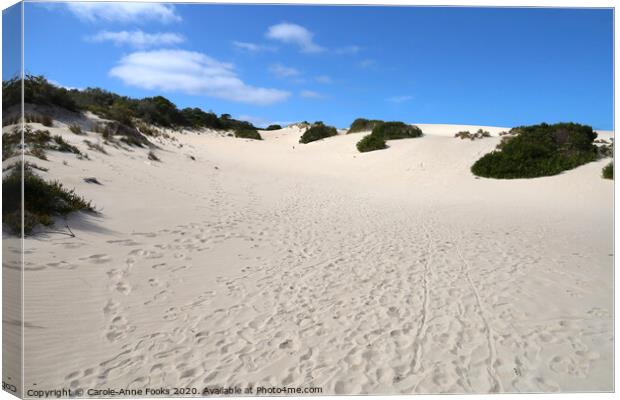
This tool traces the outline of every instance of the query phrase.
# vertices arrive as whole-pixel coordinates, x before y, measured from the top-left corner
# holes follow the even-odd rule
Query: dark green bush
[[[269,131],[273,130],[278,130],[282,129],[282,126],[277,124],[273,124],[264,129]]]
[[[560,123],[551,125],[543,123],[538,125],[517,127],[510,132],[516,136],[502,141],[495,151],[487,154],[474,163],[470,170],[477,176],[504,179],[527,178],[555,175],[597,159],[597,148],[592,144],[597,135],[590,126],[571,123]]]
[[[318,123],[309,128],[301,137],[299,143],[307,143],[323,139],[329,137],[337,135],[337,130],[333,127],[324,125],[323,123]]]
[[[62,184],[56,181],[52,182],[47,182],[33,172],[27,165],[24,169],[23,181],[24,193],[24,233],[29,235],[38,224],[49,226],[54,224],[54,217],[67,215],[72,212],[79,211],[87,211],[94,212],[95,210],[91,202],[78,195],[72,190],[65,189]],[[21,165],[3,178],[3,219],[6,226],[15,234],[20,234],[22,226],[21,215],[22,201],[21,197],[22,179]]]
[[[602,177],[606,179],[612,179],[613,181],[613,172],[614,168],[613,161],[612,161],[602,169]]]
[[[24,103],[47,105],[55,105],[73,111],[77,111],[78,107],[71,95],[70,91],[64,88],[58,87],[50,83],[42,76],[26,75],[24,79]],[[21,79],[15,78],[3,81],[3,109],[20,103],[21,99]]]
[[[370,134],[363,137],[357,144],[357,149],[361,152],[366,152],[383,149],[387,148],[385,140],[381,137]]]
[[[237,129],[235,132],[235,137],[240,138],[259,140],[263,140],[259,132],[255,129]]]
[[[423,134],[420,128],[416,126],[412,125],[408,125],[402,122],[386,122],[379,124],[374,127],[372,131],[372,135],[379,136],[386,140],[390,140],[421,137]]]
[[[351,133],[367,131],[373,131],[374,127],[384,122],[380,120],[370,120],[362,118],[358,118],[351,123],[350,128],[347,133]]]

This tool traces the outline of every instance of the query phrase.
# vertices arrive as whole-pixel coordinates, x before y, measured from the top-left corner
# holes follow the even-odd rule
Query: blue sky
[[[135,98],[163,94],[181,107],[194,106],[247,119],[259,124],[318,119],[344,128],[357,117],[424,123],[454,123],[511,126],[542,122],[573,121],[592,125],[598,129],[613,129],[613,12],[608,9],[565,9],[277,6],[123,3],[94,3],[43,4],[25,3],[25,65],[28,72],[42,75],[66,87],[100,87]]]

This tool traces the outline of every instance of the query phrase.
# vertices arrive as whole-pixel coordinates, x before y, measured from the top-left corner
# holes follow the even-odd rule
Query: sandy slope
[[[25,302],[26,387],[51,388],[185,387],[271,385],[321,386],[324,393],[393,393],[567,391],[612,391],[612,233],[613,183],[599,178],[605,161],[592,163],[555,177],[506,181],[475,179],[468,166],[498,143],[499,137],[464,142],[451,136],[462,127],[421,125],[425,138],[389,142],[388,150],[359,154],[354,146],[364,133],[338,136],[306,145],[297,143],[301,132],[295,128],[263,133],[264,142],[237,139],[207,132],[179,134],[176,142],[162,141],[156,152],[163,162],[148,161],[144,149],[123,150],[108,148],[109,155],[88,151],[91,161],[51,152],[44,177],[60,177],[103,210],[99,217],[75,217],[68,221],[77,238],[51,233],[26,240]],[[69,133],[61,122],[53,130],[84,149],[81,137]],[[103,186],[84,183],[83,177],[96,177]]]

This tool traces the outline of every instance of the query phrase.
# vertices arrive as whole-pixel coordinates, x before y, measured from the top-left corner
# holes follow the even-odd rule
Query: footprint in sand
[[[111,261],[111,259],[108,255],[104,254],[95,254],[87,257],[79,258],[80,261],[87,261],[96,264],[102,264],[107,263]]]

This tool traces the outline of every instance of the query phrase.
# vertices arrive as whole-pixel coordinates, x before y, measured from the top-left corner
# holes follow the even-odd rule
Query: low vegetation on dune
[[[127,126],[133,126],[135,119],[139,119],[147,123],[165,127],[192,128],[205,128],[221,130],[232,130],[240,128],[255,128],[251,123],[234,119],[228,114],[223,114],[219,116],[212,112],[206,112],[199,108],[186,108],[179,110],[174,103],[162,96],[149,97],[141,99],[136,99],[123,96],[98,88],[74,89],[69,90],[52,84],[43,76],[26,75],[24,81],[24,102],[33,104],[57,106],[72,111],[90,111],[103,118],[110,119]],[[16,78],[3,81],[3,110],[21,103],[21,80]]]
[[[346,133],[352,133],[368,131],[373,131],[374,127],[384,122],[380,120],[370,120],[362,118],[358,118],[352,122],[349,129]]]
[[[330,137],[337,135],[337,131],[335,127],[325,125],[322,121],[317,121],[308,129],[304,133],[301,137],[299,142],[304,144]]]
[[[493,152],[487,154],[474,163],[470,170],[476,175],[484,177],[504,179],[530,178],[555,175],[565,171],[595,160],[599,157],[597,149],[593,142],[597,135],[590,126],[573,123],[559,123],[550,125],[544,123],[537,125],[516,127],[511,130],[512,136],[506,136]]]
[[[363,138],[357,144],[357,149],[361,152],[365,152],[384,149],[387,148],[386,140],[392,140],[408,138],[414,138],[421,137],[423,134],[420,128],[414,125],[408,125],[402,122],[396,121],[392,121],[390,122],[382,122],[374,126],[370,135],[368,135]]]
[[[402,122],[396,121],[390,122],[385,122],[378,125],[374,127],[371,134],[375,136],[379,136],[386,140],[404,139],[409,138],[414,138],[421,137],[423,134],[420,128],[414,125],[409,125]]]
[[[259,140],[263,140],[259,132],[255,129],[249,129],[245,128],[247,129],[237,129],[235,132],[235,137],[240,138]]]
[[[71,132],[77,135],[82,135],[83,133],[83,132],[80,125],[75,123],[73,123],[68,126],[68,127]]]
[[[30,113],[26,113],[24,117],[26,123],[39,123],[47,127],[52,127],[53,125],[53,120],[51,116],[44,114]]]
[[[605,179],[609,179],[613,180],[614,179],[613,174],[614,176],[614,165],[613,161],[608,164],[602,169],[602,177]]]
[[[83,142],[85,143],[90,150],[96,151],[106,155],[108,154],[106,150],[102,145],[98,143],[94,143],[88,140],[84,140]]]
[[[21,148],[20,144],[22,139],[22,133],[20,128],[16,126],[9,130],[3,132],[2,137],[2,161],[6,160],[14,156],[21,154],[20,148]]]
[[[49,226],[53,225],[55,217],[64,217],[73,212],[80,211],[96,212],[91,202],[78,195],[72,190],[67,189],[58,181],[48,182],[33,172],[28,164],[24,165],[23,176],[21,165],[17,165],[3,179],[3,208],[2,212],[4,223],[13,234],[21,234],[22,226],[22,205],[21,190],[23,181],[24,195],[24,201],[23,230],[26,235],[31,234],[37,225]]]
[[[265,130],[269,131],[274,130],[278,130],[282,129],[282,126],[278,124],[272,124],[265,128]]]
[[[111,122],[102,122],[94,123],[91,129],[93,132],[100,133],[105,140],[111,142],[115,142],[115,137],[120,137],[120,141],[130,146],[143,147],[153,145],[136,127],[123,124],[116,121]]]
[[[27,153],[43,160],[47,159],[45,152],[49,150],[72,153],[77,155],[80,159],[86,157],[78,148],[68,143],[59,135],[52,136],[48,130],[33,130],[28,124],[24,128],[23,135]],[[3,156],[3,160],[11,157],[19,153],[22,134],[20,127],[15,126],[10,132],[5,132],[2,136],[3,141],[2,146]]]
[[[476,132],[472,133],[468,131],[461,131],[455,134],[454,136],[455,138],[466,139],[474,140],[489,137],[491,137],[491,133],[482,129],[478,129]]]
[[[385,140],[381,137],[370,134],[363,137],[356,145],[359,152],[366,152],[384,149],[387,147]]]

